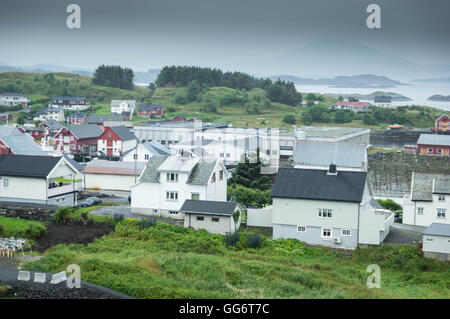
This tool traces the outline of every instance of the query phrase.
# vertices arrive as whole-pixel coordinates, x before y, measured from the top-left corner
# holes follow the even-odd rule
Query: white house
[[[226,235],[232,234],[239,229],[241,221],[241,214],[239,204],[233,202],[202,200],[191,200],[187,199],[179,211],[184,215],[184,226],[189,228],[206,230],[211,233]],[[236,221],[234,215],[237,212],[236,216]]]
[[[147,162],[152,156],[159,155],[170,155],[171,151],[166,147],[155,141],[150,141],[152,142],[147,142],[142,144],[138,144],[136,147],[125,152],[122,159],[123,162]]]
[[[89,108],[90,106],[85,97],[75,96],[61,96],[57,97],[53,97],[49,108],[53,108],[67,110],[84,110]]]
[[[423,252],[425,257],[429,258],[433,258],[437,259],[450,261],[450,224],[432,223],[428,228],[423,231]]]
[[[65,120],[64,111],[62,108],[48,108],[42,107],[44,108],[41,108],[37,116],[32,119],[35,121],[43,121],[48,120],[63,121]]]
[[[450,211],[450,175],[438,174],[417,173],[413,172],[411,182],[411,193],[404,198],[403,207],[403,222],[404,224],[428,227],[433,223],[437,223],[450,224],[450,220],[448,215]]]
[[[130,114],[134,114],[136,107],[136,100],[111,100],[111,113],[118,114],[122,114],[125,112],[130,112]]]
[[[368,166],[367,149],[367,145],[354,143],[338,143],[302,140],[304,141],[296,141],[295,150],[293,160],[295,168],[327,169],[331,164],[335,164],[340,170],[359,171],[367,171]]]
[[[206,158],[197,158],[182,156],[152,156],[141,175],[137,184],[132,187],[131,192],[131,208],[133,213],[147,215],[172,218],[184,221],[184,214],[180,213],[181,206],[186,199],[201,200],[226,201],[227,191],[227,181],[226,170],[223,164],[218,160]]]
[[[76,179],[79,172],[66,158],[62,157],[36,156],[18,155],[0,155],[0,201],[13,202],[20,202],[42,204],[50,204],[64,206],[77,206],[77,194],[81,186],[81,181]]]
[[[20,93],[0,93],[0,106],[9,106],[22,105],[23,107],[27,107],[29,101],[28,97]]]
[[[381,95],[383,96],[375,96],[374,99],[374,104],[375,106],[384,107],[388,107],[388,108],[392,107],[392,98],[391,96],[387,96]]]
[[[272,216],[273,238],[295,238],[308,244],[349,249],[353,249],[359,246],[376,245],[380,244],[388,234],[390,226],[394,220],[394,215],[389,211],[382,209],[370,196],[366,181],[367,172],[355,171],[341,171],[331,164],[328,170],[289,168],[280,168],[274,183],[271,195],[273,199],[273,203],[271,212]],[[268,209],[264,213],[264,221],[266,224]]]
[[[132,187],[137,181],[140,175],[145,167],[145,163],[124,162],[100,160],[93,160],[95,161],[88,162],[83,170],[84,180],[84,187],[89,189],[106,190],[130,191]]]

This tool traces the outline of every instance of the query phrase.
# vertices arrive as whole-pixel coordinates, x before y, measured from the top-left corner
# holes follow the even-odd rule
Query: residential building
[[[382,96],[375,96],[374,99],[374,104],[375,106],[384,107],[392,107],[392,97],[390,96],[380,95]]]
[[[155,141],[150,141],[152,142],[138,143],[136,147],[125,152],[123,155],[122,161],[127,162],[142,162],[146,163],[152,156],[165,155],[171,155],[171,151],[166,147]]]
[[[425,257],[437,259],[445,261],[450,261],[450,224],[436,223],[432,223],[428,228],[423,231],[423,245],[422,249]]]
[[[32,155],[47,156],[47,153],[42,150],[39,146],[29,134],[19,132],[14,134],[4,136],[0,135],[0,154],[21,155]]]
[[[450,212],[450,175],[438,174],[419,173],[413,172],[411,180],[411,193],[404,198],[403,207],[403,222],[404,224],[428,227],[433,223],[441,223],[450,224],[450,219],[448,215]]]
[[[60,97],[53,97],[50,106],[52,108],[54,108],[66,110],[84,110],[89,108],[90,106],[85,97],[73,96],[62,96]]]
[[[93,124],[87,124],[85,125],[80,125],[65,127],[60,130],[54,137],[56,147],[54,148],[58,151],[62,153],[83,154],[95,154],[97,151],[98,138],[102,135],[102,131],[97,125]]]
[[[160,118],[164,116],[164,106],[160,105],[150,104],[141,104],[138,108],[138,115],[142,117],[158,117]]]
[[[226,201],[227,197],[227,179],[225,166],[218,160],[207,158],[195,158],[183,156],[152,156],[141,175],[137,184],[132,187],[131,192],[131,205],[132,213],[150,216],[155,216],[176,219],[182,223],[185,219],[184,214],[180,210],[186,199],[216,201]]]
[[[137,163],[101,160],[95,160],[87,163],[83,171],[85,188],[92,189],[101,190],[130,191],[132,186],[135,185],[140,175],[145,167],[145,163]]]
[[[294,167],[298,168],[327,169],[331,164],[335,164],[340,170],[359,171],[367,171],[368,167],[367,148],[366,144],[346,143],[321,142],[304,140],[296,142],[295,153],[293,159]]]
[[[16,155],[0,155],[0,202],[20,202],[40,204],[49,204],[65,206],[77,206],[77,194],[81,186],[81,182],[75,179],[79,172],[68,160],[63,157]]]
[[[381,243],[389,232],[390,225],[394,222],[394,214],[379,207],[370,196],[366,181],[367,172],[355,171],[341,171],[331,164],[328,170],[290,168],[280,168],[274,183],[271,195],[273,199],[272,214],[273,238],[295,238],[308,244],[349,249],[353,249],[361,245],[377,245]]]
[[[134,134],[130,132],[128,128],[124,126],[115,126],[113,127],[105,127],[105,129],[101,136],[98,139],[98,153],[110,157],[118,157],[123,156],[124,153],[136,147],[137,143],[137,140]]]
[[[439,155],[450,156],[450,135],[426,134],[421,134],[417,142],[417,149],[418,149],[417,153],[424,155]]]
[[[184,216],[184,226],[188,228],[199,229],[204,229],[211,233],[226,235],[232,234],[238,230],[241,222],[240,209],[239,205],[235,202],[200,200],[190,200],[188,199],[184,201],[180,211]],[[236,222],[233,216],[236,212],[240,212],[235,216],[238,216]]]
[[[62,108],[49,108],[41,107],[38,116],[34,117],[34,121],[54,120],[57,121],[63,121],[65,120],[64,111]]]
[[[365,112],[370,111],[370,106],[372,105],[368,102],[357,102],[341,101],[337,101],[334,106],[335,109],[338,109],[351,110],[355,112]]]
[[[169,121],[174,122],[186,122],[186,118],[184,116],[180,115],[176,115],[172,117],[169,120]]]
[[[70,113],[67,117],[65,123],[66,121],[66,124],[76,125],[85,124],[87,123],[87,116],[85,113],[75,112],[74,113]]]
[[[136,108],[136,100],[111,100],[111,113],[118,114],[122,114],[125,112],[134,113],[134,112]]]
[[[19,130],[24,133],[28,133],[30,135],[35,139],[43,139],[45,136],[46,127],[32,126],[24,126],[26,125],[19,127]]]
[[[28,97],[26,95],[19,93],[0,93],[0,106],[11,106],[20,105],[25,108],[28,105],[29,101]]]
[[[103,131],[106,126],[119,126],[113,124],[117,123],[122,123],[119,125],[123,125],[124,119],[123,115],[115,114],[90,114],[88,117],[87,123],[90,124],[95,124],[99,126]],[[107,123],[105,126],[105,122]]]
[[[0,113],[0,125],[3,124],[7,124],[11,121],[13,117],[12,118],[12,114],[4,113]]]
[[[446,114],[442,114],[435,122],[435,126],[432,130],[438,133],[443,134],[450,134],[450,117]]]

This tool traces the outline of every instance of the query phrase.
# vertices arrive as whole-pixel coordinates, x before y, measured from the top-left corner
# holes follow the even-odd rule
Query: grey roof
[[[79,171],[81,172],[83,169],[84,168],[82,164],[69,157],[65,155],[63,157],[73,166]]]
[[[121,140],[125,141],[135,139],[137,139],[133,133],[125,126],[114,126],[110,128],[118,135]]]
[[[438,194],[450,194],[450,176],[447,175],[447,178],[439,179],[435,179],[433,193]]]
[[[441,145],[450,146],[450,135],[427,134],[421,134],[417,142],[417,144],[436,145]]]
[[[83,139],[94,138],[98,137],[104,132],[95,124],[88,124],[84,125],[81,125],[71,126],[68,128],[72,133],[73,135],[79,139]]]
[[[208,161],[202,158],[194,167],[189,177],[187,182],[188,184],[199,185],[204,185],[208,184],[209,178],[211,175],[217,162],[216,160],[210,161]]]
[[[146,165],[145,169],[140,178],[140,181],[145,182],[155,183],[159,183],[159,178],[160,174],[158,170],[159,166],[166,160],[168,156],[154,156],[149,159],[149,160]]]
[[[139,111],[149,111],[153,109],[163,109],[164,107],[163,105],[149,104],[140,104],[138,108]]]
[[[86,100],[86,98],[81,96],[55,96],[57,97],[52,97],[53,102],[55,100],[72,101],[79,101]]]
[[[302,199],[323,200],[353,202],[361,202],[363,196],[367,172],[338,171],[337,175],[331,175],[327,174],[327,170],[288,168],[280,168],[276,177],[272,190],[271,196],[275,198],[287,198]]]
[[[180,210],[181,212],[188,213],[199,213],[215,215],[219,215],[232,216],[238,204],[234,202],[220,201],[196,200],[185,200]]]
[[[439,174],[417,173],[414,172],[412,177],[411,196],[411,200],[416,201],[431,201],[433,200],[432,196],[433,192],[433,185],[438,180],[438,191],[445,191],[441,188],[446,185],[449,185],[450,181],[450,175]],[[448,192],[448,188],[446,191]],[[442,182],[439,181],[442,180]],[[435,191],[436,194],[436,188]]]
[[[105,122],[106,121],[123,121],[124,119],[122,115],[116,114],[90,114],[88,117],[88,123],[91,124],[101,124]]]
[[[141,145],[145,148],[154,156],[155,155],[170,155],[171,151],[166,147],[158,142],[154,140],[153,141],[144,143]],[[128,153],[135,152],[136,147],[123,153],[123,156],[127,155]]]
[[[314,141],[297,141],[294,157],[294,164],[297,165],[324,166],[328,167],[331,164],[335,164],[338,168],[341,167],[362,168],[367,160],[367,155],[366,146],[363,144],[341,143],[318,142]]]
[[[134,108],[136,104],[136,100],[111,100],[110,106],[112,107],[116,107],[120,106],[121,103],[125,101],[128,105]]]
[[[26,96],[22,93],[8,93],[4,92],[6,93],[0,93],[0,96]]]
[[[17,133],[18,131],[18,129],[16,127],[4,125],[1,125],[0,128],[0,137],[2,136],[6,136]]]
[[[384,208],[376,199],[372,198],[371,198],[369,203],[370,203],[371,206],[375,209],[384,209]]]
[[[21,134],[14,134],[7,136],[0,137],[1,141],[8,146],[15,155],[31,155],[48,156],[48,154],[39,147],[34,140],[32,136],[28,134],[24,134],[20,133]]]
[[[42,122],[41,124],[48,127],[50,131],[57,130],[64,128],[65,126],[60,123],[57,121],[53,119],[49,119]]]
[[[83,118],[87,115],[85,113],[75,112],[74,113],[70,113],[68,116],[68,118]]]
[[[60,161],[61,157],[38,156],[16,155],[6,155],[0,154],[0,175],[7,176],[18,176],[22,177],[43,178],[47,177],[48,175],[57,164]]]
[[[137,163],[133,162],[108,161],[106,160],[95,160],[87,163],[83,171],[85,173],[97,174],[120,175],[139,175],[144,169],[146,164],[138,162]]]
[[[423,233],[425,235],[447,236],[450,236],[450,224],[436,223],[432,223],[429,227],[424,230]]]
[[[391,96],[387,96],[384,95],[380,96],[375,96],[374,98],[374,102],[385,103],[390,103],[392,101],[392,97]]]

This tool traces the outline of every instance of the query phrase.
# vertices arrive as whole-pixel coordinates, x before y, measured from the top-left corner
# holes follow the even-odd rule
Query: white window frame
[[[345,237],[351,237],[351,229],[341,229],[341,235]],[[345,233],[348,232],[348,234]]]
[[[220,222],[220,217],[211,217],[211,222]]]
[[[174,191],[166,191],[166,200],[168,201],[172,201],[174,202],[178,201],[178,192]]]
[[[178,173],[167,173],[167,182],[176,183],[178,182]]]
[[[445,202],[445,196],[446,198],[445,194],[438,194],[438,201]]]
[[[424,207],[417,207],[417,214],[419,215],[423,215],[424,213]]]
[[[442,208],[437,208],[437,218],[441,219],[445,219],[447,218],[446,215],[446,209]],[[439,216],[440,215],[442,216]]]
[[[9,188],[9,178],[1,178],[3,179],[2,186],[3,184],[3,188]]]
[[[196,216],[196,221],[204,221],[204,219],[205,221],[204,216]]]
[[[297,226],[297,232],[306,233],[306,228],[308,227],[304,226]]]
[[[333,209],[325,208],[318,208],[318,209],[317,213],[320,218],[332,218],[333,216]]]
[[[321,230],[321,238],[324,239],[332,239],[333,237],[333,228],[329,227],[322,227]],[[330,236],[324,236],[324,232],[325,230],[329,230],[330,232]]]

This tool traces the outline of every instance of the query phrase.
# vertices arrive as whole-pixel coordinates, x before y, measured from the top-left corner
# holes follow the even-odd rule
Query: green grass
[[[247,248],[244,232],[235,248],[225,246],[222,236],[160,223],[144,229],[135,222],[122,222],[116,225],[116,231],[88,245],[58,245],[47,251],[43,259],[24,265],[27,269],[56,272],[64,270],[68,264],[75,263],[80,266],[82,279],[97,284],[140,298],[450,298],[450,267],[448,263],[425,259],[416,247],[406,245],[394,246],[387,245],[366,249],[357,249],[350,258],[323,248],[311,248],[296,240],[278,240],[264,239],[261,248]],[[369,289],[366,285],[368,264],[377,263],[381,268],[381,289]]]
[[[46,227],[43,222],[20,219],[10,217],[6,217],[0,216],[0,224],[3,228],[3,233],[0,234],[0,236],[7,237],[16,237],[33,239],[38,237],[46,232]]]

